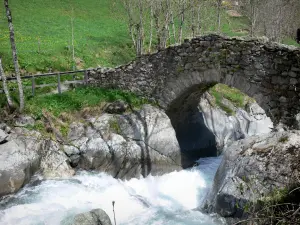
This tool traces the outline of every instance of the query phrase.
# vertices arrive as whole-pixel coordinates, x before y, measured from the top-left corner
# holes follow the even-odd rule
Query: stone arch
[[[172,111],[181,106],[185,99],[192,94],[196,94],[200,95],[207,89],[217,83],[222,83],[240,90],[249,96],[255,99],[273,121],[275,125],[280,122],[290,128],[295,128],[295,120],[296,116],[300,111],[300,49],[256,39],[245,39],[229,38],[216,35],[206,35],[208,36],[198,37],[191,40],[186,40],[182,45],[176,46],[172,46],[166,49],[150,55],[145,55],[130,63],[113,69],[105,70],[99,68],[91,71],[89,75],[94,79],[89,82],[106,87],[115,87],[132,91],[157,101],[158,104],[168,112]]]

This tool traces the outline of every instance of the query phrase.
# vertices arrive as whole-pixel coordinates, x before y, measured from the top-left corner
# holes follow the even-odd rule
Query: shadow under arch
[[[213,109],[218,107],[212,101],[211,97],[207,92],[211,88],[218,83],[215,82],[208,82],[206,83],[196,84],[186,89],[183,93],[173,100],[166,111],[166,113],[170,119],[175,130],[177,139],[181,150],[181,163],[183,168],[188,168],[194,166],[199,158],[210,157],[215,157],[219,155],[228,137],[234,140],[238,140],[243,138],[244,139],[251,121],[249,116],[243,117],[244,121],[240,123],[241,118],[233,117],[234,122],[225,123],[224,117],[226,113],[220,109],[218,111]],[[200,102],[203,97],[209,103],[209,107],[203,111],[203,107],[200,106]],[[221,118],[216,117],[220,111],[225,113],[221,114]],[[220,132],[224,132],[225,136],[220,136]],[[233,121],[228,116],[226,121]],[[241,123],[245,126],[243,130],[241,127]],[[210,100],[206,97],[210,96]],[[219,124],[223,124],[221,128]],[[225,130],[222,130],[224,125]]]
[[[170,106],[166,111],[166,113],[170,119],[173,126],[175,130],[177,139],[181,150],[181,163],[183,168],[188,168],[193,166],[195,159],[206,157],[213,157],[218,155],[217,143],[213,132],[209,130],[205,124],[204,117],[198,107],[201,96],[211,87],[215,85],[215,83],[212,83],[208,85],[195,85],[189,88],[179,97]]]

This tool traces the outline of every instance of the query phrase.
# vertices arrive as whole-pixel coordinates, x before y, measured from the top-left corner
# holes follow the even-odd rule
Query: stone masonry
[[[112,69],[97,68],[89,71],[89,83],[103,87],[114,88],[131,91],[153,100],[169,114],[175,114],[180,111],[182,107],[191,94],[199,96],[216,83],[222,83],[240,90],[256,100],[275,124],[282,123],[291,128],[296,124],[295,119],[300,110],[300,49],[269,42],[263,39],[252,39],[230,38],[212,34],[188,40],[178,46],[173,46],[150,55],[144,55],[129,64]]]

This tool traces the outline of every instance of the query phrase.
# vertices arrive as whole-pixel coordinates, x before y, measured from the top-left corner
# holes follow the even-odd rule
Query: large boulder
[[[177,169],[181,169],[181,155],[175,132],[167,115],[162,111],[150,105],[144,105],[140,111],[136,111],[125,115],[119,115],[103,114],[96,118],[88,118],[86,127],[79,123],[72,123],[69,135],[71,143],[64,146],[64,151],[70,158],[72,167],[104,171],[115,177],[122,178],[127,178],[138,177],[141,175],[146,176],[150,173],[154,175],[166,173]]]
[[[109,217],[106,213],[106,212],[101,209],[94,209],[94,210],[76,215],[72,223],[72,225],[112,225],[111,221]]]
[[[263,135],[250,137],[236,142],[224,150],[224,155],[220,166],[215,176],[213,188],[209,196],[205,207],[208,212],[215,212],[224,217],[239,218],[246,216],[248,206],[256,204],[257,200],[273,199],[274,193],[284,193],[291,188],[295,187],[299,181],[300,173],[300,169],[299,165],[300,159],[300,131],[283,131]]]
[[[273,127],[273,124],[271,120],[266,114],[262,108],[255,102],[249,103],[246,110],[244,109],[238,108],[231,106],[229,101],[222,103],[231,108],[234,113],[233,115],[230,115],[220,108],[215,106],[216,105],[211,104],[211,96],[206,92],[201,99],[199,104],[199,108],[202,113],[205,123],[206,127],[214,134],[218,148],[222,149],[232,142],[245,138],[249,136],[264,134],[271,132]]]
[[[21,130],[19,133],[18,131],[8,137],[8,141],[0,145],[0,197],[9,194],[15,193],[30,180],[31,176],[39,169],[40,156],[38,153],[41,142],[40,142],[38,133],[34,132],[28,132],[24,137]]]
[[[56,142],[49,140],[43,140],[43,146],[42,144],[40,153],[42,156],[40,166],[40,171],[44,178],[48,179],[63,178],[68,178],[74,175],[75,173],[74,169],[72,168],[71,167],[69,163],[69,159],[65,153],[61,150],[60,145]]]

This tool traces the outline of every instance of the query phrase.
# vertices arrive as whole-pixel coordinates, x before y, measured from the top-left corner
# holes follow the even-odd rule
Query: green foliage
[[[59,116],[63,112],[69,112],[78,111],[86,107],[97,106],[104,102],[112,102],[116,100],[123,100],[130,104],[134,107],[139,107],[143,104],[148,103],[146,99],[140,98],[132,93],[118,90],[114,89],[106,89],[94,87],[78,87],[78,88],[59,94],[42,95],[38,96],[28,99],[25,111],[28,113],[33,114],[35,117],[40,118],[42,114],[43,109],[50,112],[55,116]]]
[[[279,142],[284,143],[286,143],[288,140],[288,136],[282,136],[281,138],[280,136]]]
[[[297,43],[295,39],[289,38],[287,38],[282,41],[283,44],[292,45],[298,47],[300,47],[300,44]]]
[[[121,129],[119,124],[116,118],[111,118],[109,121],[109,125],[110,127],[115,133],[120,134],[121,134]]]
[[[264,203],[265,204],[269,203],[273,204],[277,203],[281,203],[285,201],[289,194],[289,190],[286,188],[282,188],[284,189],[276,189],[272,191],[274,192],[272,192],[266,197],[262,198],[262,200]]]
[[[25,128],[29,130],[36,131],[40,132],[41,134],[45,134],[46,132],[44,123],[40,120],[37,120],[33,126],[31,125],[26,125]]]
[[[224,111],[230,115],[234,115],[234,111],[229,107],[225,104],[223,103],[223,99],[227,99],[228,100],[236,107],[241,108],[245,108],[246,104],[250,101],[250,102],[255,100],[248,97],[248,96],[237,89],[233,88],[230,88],[229,86],[222,84],[217,84],[209,90],[209,93],[213,95],[214,96],[216,105],[218,106]]]
[[[65,139],[68,135],[69,131],[69,125],[63,125],[65,126],[60,126],[60,132]]]

